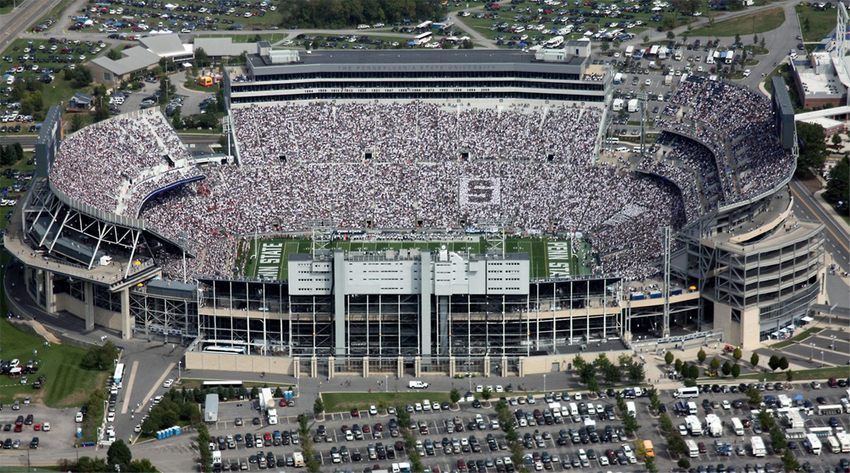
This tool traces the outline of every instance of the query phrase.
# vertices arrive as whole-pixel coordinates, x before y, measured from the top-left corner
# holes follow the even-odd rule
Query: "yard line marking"
[[[132,363],[125,393],[121,410],[121,414],[125,414],[128,412],[130,397],[135,379],[139,362],[137,360]]]

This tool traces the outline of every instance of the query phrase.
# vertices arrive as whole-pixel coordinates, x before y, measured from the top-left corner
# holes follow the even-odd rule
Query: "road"
[[[50,8],[54,2],[50,0],[27,0],[11,12],[5,15],[0,16],[0,51],[5,50],[7,46],[22,34]]]

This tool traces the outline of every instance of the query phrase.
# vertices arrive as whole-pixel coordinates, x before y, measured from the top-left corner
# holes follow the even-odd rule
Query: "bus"
[[[123,380],[124,370],[125,365],[122,363],[118,363],[115,369],[113,376],[113,385],[118,388],[122,387]]]
[[[227,354],[245,354],[246,350],[245,347],[221,346],[215,345],[204,347],[203,351],[206,352],[218,353]]]
[[[558,35],[546,41],[544,47],[549,48],[558,48],[564,44],[564,37],[560,35]]]
[[[673,394],[674,398],[694,398],[699,396],[700,391],[698,387],[687,387],[683,388],[678,388]]]
[[[428,31],[417,35],[413,39],[408,42],[409,45],[416,46],[422,45],[427,43],[431,41],[432,37],[432,32]]]

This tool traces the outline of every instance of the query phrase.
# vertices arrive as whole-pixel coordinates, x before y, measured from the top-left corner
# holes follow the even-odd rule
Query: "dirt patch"
[[[822,184],[817,178],[813,177],[807,177],[805,178],[798,178],[799,182],[805,186],[809,191],[813,193],[818,191],[822,189]]]
[[[42,337],[48,342],[52,344],[62,344],[62,341],[55,335],[47,329],[44,325],[39,322],[35,320],[29,319],[18,320],[12,319],[12,323],[27,325],[33,328],[33,329],[38,335]]]

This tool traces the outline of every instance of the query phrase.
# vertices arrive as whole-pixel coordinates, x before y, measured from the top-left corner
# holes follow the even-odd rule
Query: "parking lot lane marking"
[[[127,414],[130,402],[130,397],[133,387],[136,375],[139,362],[137,360],[132,363],[126,389],[124,395],[123,404],[121,408],[121,414]]]
[[[175,363],[171,362],[173,363],[169,363],[165,370],[147,394],[143,399],[140,405],[140,408],[145,406],[165,380],[169,374],[175,367]]]

